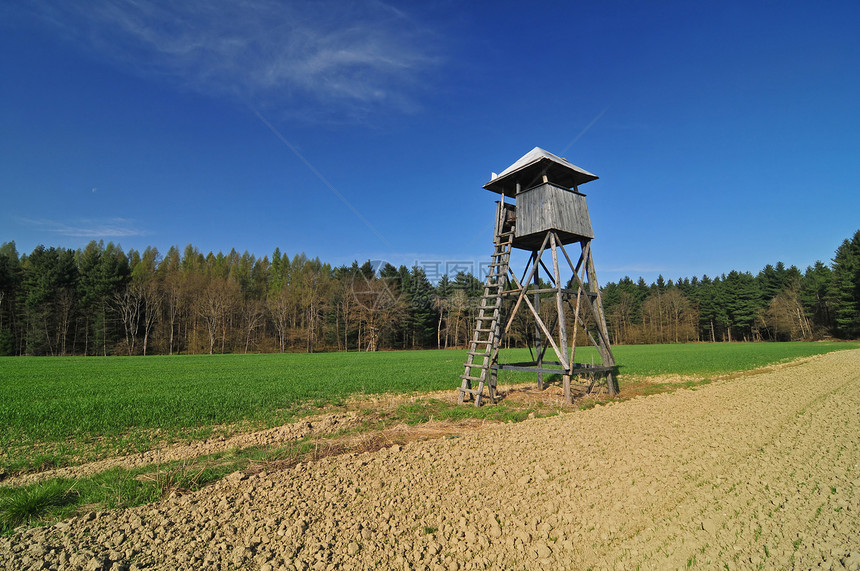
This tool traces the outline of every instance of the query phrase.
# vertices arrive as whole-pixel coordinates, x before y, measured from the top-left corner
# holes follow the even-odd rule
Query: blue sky
[[[599,279],[715,276],[733,269],[755,272],[778,261],[804,268],[819,259],[828,262],[839,243],[860,228],[860,56],[860,2],[449,2],[392,4],[376,2],[189,1],[178,3],[119,0],[60,1],[4,2],[0,16],[0,242],[14,240],[22,254],[39,244],[77,248],[96,238],[134,248],[194,245],[204,252],[235,249],[263,257],[277,248],[340,265],[369,259],[409,265],[458,264],[476,267],[490,257],[494,195],[481,185],[537,145],[601,177],[585,186],[596,237],[593,246]]]

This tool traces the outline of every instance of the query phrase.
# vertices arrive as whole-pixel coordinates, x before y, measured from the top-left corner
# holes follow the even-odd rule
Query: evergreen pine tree
[[[844,338],[853,338],[860,337],[860,230],[858,230],[851,240],[846,239],[837,250],[833,262],[832,278],[830,292],[830,297],[837,334]]]

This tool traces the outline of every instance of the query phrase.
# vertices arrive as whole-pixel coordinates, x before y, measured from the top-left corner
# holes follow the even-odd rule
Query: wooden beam
[[[516,276],[511,270],[511,275],[517,287],[521,290],[513,309],[512,310],[505,327],[503,336],[507,335],[523,299],[525,299],[526,289],[521,283],[529,283],[532,281],[534,274],[537,270],[537,265],[536,263],[532,265],[532,272],[524,282],[518,282]],[[538,260],[546,247],[549,237],[547,233],[537,256]],[[527,264],[526,271],[528,270],[530,264]]]
[[[568,356],[567,347],[567,338],[565,318],[563,303],[563,298],[557,252],[558,244],[557,237],[553,231],[551,234],[551,250],[554,275],[558,290],[556,294],[556,307],[558,316],[559,338],[559,344],[563,351],[565,360],[572,361]]]
[[[541,366],[543,355],[542,349],[541,331],[536,322],[535,329],[535,350],[538,356],[537,361],[538,368]],[[540,256],[536,256],[535,261],[534,283],[536,289],[540,287],[540,282],[538,264],[543,265],[540,259]],[[534,306],[533,310],[537,317],[539,314],[541,299],[540,294],[533,293],[533,302]],[[537,380],[538,390],[544,390],[543,372],[537,372]]]
[[[545,324],[530,301],[526,296],[525,301],[531,310],[536,322],[547,337],[547,339],[551,344],[557,355],[561,361],[566,370],[569,368],[569,364],[563,352],[559,348]]]
[[[556,287],[553,288],[549,291],[555,291],[559,285],[555,280],[553,273],[546,266],[543,262],[544,261],[540,260],[540,265],[541,265],[548,276],[553,282]],[[554,240],[555,233],[553,232],[549,234],[551,234],[553,237]]]

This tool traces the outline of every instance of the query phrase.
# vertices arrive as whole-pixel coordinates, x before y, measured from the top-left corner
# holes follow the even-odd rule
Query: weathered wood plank
[[[516,236],[520,240],[530,236],[553,230],[560,232],[563,243],[569,243],[583,238],[590,239],[594,237],[586,202],[585,196],[560,187],[550,183],[546,183],[517,194],[517,213]]]

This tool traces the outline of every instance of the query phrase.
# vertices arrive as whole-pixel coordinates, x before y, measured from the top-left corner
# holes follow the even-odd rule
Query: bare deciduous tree
[[[249,298],[244,300],[242,308],[242,318],[244,337],[244,348],[243,352],[247,354],[251,343],[252,336],[264,323],[265,313],[263,304],[258,300]]]
[[[209,338],[209,353],[213,354],[215,345],[219,337],[221,341],[221,351],[224,351],[226,340],[226,327],[230,312],[234,309],[240,296],[239,285],[225,277],[211,279],[205,288],[201,297],[198,312],[206,324]]]
[[[764,313],[765,324],[773,329],[775,338],[786,337],[792,340],[798,340],[810,337],[812,332],[810,323],[800,300],[798,284],[792,284],[773,298]]]
[[[125,338],[125,342],[128,355],[134,355],[136,342],[142,311],[142,298],[143,296],[141,283],[132,282],[121,292],[114,295],[114,306],[118,313],[122,324]]]

